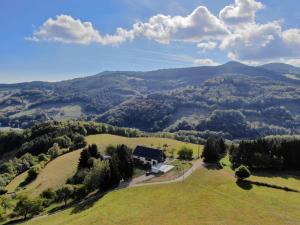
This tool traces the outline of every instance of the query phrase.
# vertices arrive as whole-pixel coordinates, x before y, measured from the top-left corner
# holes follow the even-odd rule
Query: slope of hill
[[[73,176],[76,171],[81,151],[82,150],[75,150],[77,151],[70,152],[59,157],[48,163],[35,180],[31,183],[27,185],[24,189],[20,189],[19,186],[26,178],[28,174],[27,171],[21,174],[11,181],[6,187],[9,193],[19,189],[23,193],[25,193],[32,197],[36,197],[45,190],[49,188],[54,190],[66,183],[67,179]],[[99,148],[102,152],[104,154],[105,149],[110,145],[126,144],[128,146],[134,149],[138,145],[143,145],[151,147],[162,148],[167,143],[167,149],[174,149],[174,157],[176,153],[181,147],[186,146],[192,149],[194,153],[194,157],[198,157],[198,156],[202,151],[202,146],[197,145],[166,138],[148,137],[130,138],[119,136],[107,134],[99,134],[97,135],[91,135],[86,137],[87,144],[97,144]]]
[[[255,137],[261,135],[299,133],[300,107],[300,81],[297,74],[300,69],[292,66],[279,64],[271,64],[258,67],[248,66],[234,61],[223,65],[161,70],[145,72],[130,72],[126,71],[106,72],[93,76],[54,83],[36,82],[7,85],[7,84],[0,85],[0,127],[17,127],[24,128],[29,127],[38,122],[54,119],[58,120],[84,118],[88,120],[96,120],[116,125],[133,127],[148,131],[164,131],[189,130],[194,129],[200,132],[209,131],[221,131],[229,138]],[[224,124],[218,125],[222,119],[227,120],[233,114],[238,115],[237,120],[232,122],[237,133],[232,133],[232,128]],[[235,135],[240,132],[244,135]]]
[[[31,220],[24,223],[30,225],[43,225],[62,224],[66,225],[97,224],[114,225],[119,224],[144,225],[159,224],[170,225],[178,224],[192,225],[200,223],[204,225],[217,224],[230,224],[235,225],[244,224],[292,224],[299,224],[300,219],[299,206],[300,197],[299,193],[293,193],[264,187],[254,186],[238,186],[232,176],[223,171],[202,169],[197,171],[183,183],[178,183],[155,186],[150,186],[125,189],[111,192],[106,195],[95,202],[91,201],[70,208],[56,214]]]

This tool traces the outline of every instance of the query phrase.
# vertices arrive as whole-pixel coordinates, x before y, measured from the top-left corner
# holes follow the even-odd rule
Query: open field
[[[74,174],[77,168],[77,165],[81,150],[77,150],[66,154],[59,157],[47,164],[47,165],[41,172],[38,176],[36,180],[35,180],[27,186],[25,190],[21,191],[26,193],[33,197],[37,196],[44,190],[48,188],[52,188],[54,189],[64,184],[65,184],[66,180]],[[26,178],[27,172],[25,172],[15,178],[7,187],[9,191],[12,191]]]
[[[34,197],[38,195],[44,190],[48,188],[52,188],[54,189],[64,184],[68,178],[72,176],[75,173],[80,155],[80,150],[63,155],[59,157],[48,164],[41,172],[38,176],[37,179],[27,186],[25,190],[21,192],[25,192]],[[94,143],[99,146],[101,151],[104,151],[108,145],[112,144],[114,145],[121,144],[125,144],[133,148],[137,145],[146,145],[150,146],[161,147],[166,143],[169,147],[167,148],[175,148],[176,152],[181,147],[185,145],[192,148],[196,156],[198,150],[198,146],[193,144],[186,144],[186,143],[170,139],[160,138],[129,138],[113,135],[104,134],[100,135],[93,135],[86,138],[89,145]],[[27,171],[26,171],[15,178],[7,187],[9,192],[13,192],[19,185],[23,181],[24,181],[27,175]],[[199,150],[202,151],[202,145]]]
[[[164,185],[139,187],[120,190],[111,192],[95,202],[90,202],[87,204],[68,209],[57,214],[46,217],[38,218],[27,222],[28,225],[48,225],[52,224],[77,225],[88,224],[119,225],[151,225],[155,224],[172,225],[194,225],[199,224],[204,225],[219,224],[217,225],[257,224],[272,225],[277,224],[292,225],[296,225],[300,224],[300,194],[270,188],[254,186],[246,187],[240,187],[235,183],[235,179],[224,170],[215,170],[201,169],[196,172],[183,183],[168,184]]]
[[[133,138],[129,138],[112,135],[106,134],[101,134],[99,135],[92,135],[87,137],[86,139],[89,145],[90,144],[97,144],[101,151],[104,151],[108,145],[113,144],[113,145],[124,144],[132,148],[134,148],[138,145],[144,145],[146,146],[159,148],[163,149],[163,145],[165,144],[169,145],[167,149],[175,149],[175,151],[174,156],[178,150],[183,146],[186,146],[192,149],[194,153],[194,157],[198,157],[198,148],[199,150],[200,155],[201,154],[203,146],[201,146],[194,144],[186,143],[172,139],[162,138],[151,137]]]

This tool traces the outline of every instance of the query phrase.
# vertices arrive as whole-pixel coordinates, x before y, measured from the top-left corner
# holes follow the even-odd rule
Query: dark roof
[[[141,157],[148,158],[156,160],[160,162],[162,162],[166,159],[165,158],[163,151],[158,149],[151,148],[143,146],[137,146],[134,151],[133,154],[135,156]]]

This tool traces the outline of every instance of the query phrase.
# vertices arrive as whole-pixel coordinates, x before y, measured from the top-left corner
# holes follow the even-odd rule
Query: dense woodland
[[[207,134],[213,134],[218,133],[228,139],[236,139],[255,138],[268,135],[289,134],[296,134],[300,132],[300,79],[291,79],[285,74],[292,74],[297,78],[300,74],[300,70],[283,64],[269,65],[254,67],[232,62],[220,66],[212,67],[200,67],[142,72],[105,72],[94,76],[55,83],[37,82],[7,85],[0,85],[0,127],[29,128],[36,124],[52,119],[57,120],[74,119],[89,120],[107,123],[115,126],[136,128],[148,132],[167,132],[196,131],[198,137],[207,138]]]

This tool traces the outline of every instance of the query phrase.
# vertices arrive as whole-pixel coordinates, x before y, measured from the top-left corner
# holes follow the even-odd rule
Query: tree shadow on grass
[[[294,179],[300,180],[300,171],[275,171],[257,170],[253,170],[252,173],[253,175],[261,177],[267,177],[272,178],[277,177],[285,179],[295,178]]]
[[[219,163],[204,163],[204,167],[209,170],[219,170],[223,169],[222,165],[218,162]]]
[[[252,183],[250,181],[244,180],[237,180],[236,183],[241,189],[246,190],[251,190],[253,187]]]
[[[300,191],[295,189],[290,188],[288,187],[275,185],[261,182],[246,180],[237,180],[236,183],[239,187],[245,190],[250,190],[254,187],[252,186],[255,185],[261,187],[271,188],[273,189],[282,190],[288,192],[300,193]]]
[[[80,202],[76,205],[74,207],[72,211],[71,210],[71,214],[76,214],[88,209],[94,206],[95,202],[96,202],[100,199],[105,196],[106,193],[100,193],[102,194],[97,193],[99,194],[95,194],[95,196],[93,196]]]

